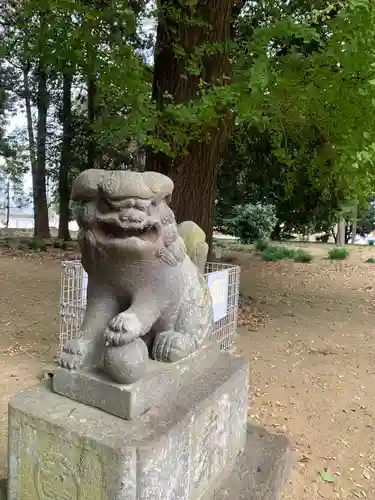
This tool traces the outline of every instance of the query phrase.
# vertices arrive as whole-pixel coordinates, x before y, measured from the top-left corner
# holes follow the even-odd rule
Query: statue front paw
[[[79,368],[85,364],[90,353],[91,341],[81,339],[77,338],[66,341],[63,347],[63,351],[59,354],[58,361],[59,365],[63,367],[71,370]]]
[[[136,315],[132,313],[123,312],[117,315],[109,324],[106,330],[105,334],[106,344],[114,346],[120,346],[131,343],[135,339],[141,337],[143,333],[142,327]]]
[[[168,362],[176,362],[188,356],[191,352],[191,341],[189,336],[173,331],[169,331],[167,332],[162,332],[155,337],[152,350],[152,358],[157,361]]]

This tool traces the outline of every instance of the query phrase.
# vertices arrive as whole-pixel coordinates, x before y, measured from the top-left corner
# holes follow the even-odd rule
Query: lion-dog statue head
[[[80,230],[79,238],[85,269],[93,260],[121,252],[127,258],[137,260],[147,260],[160,259],[170,265],[175,265],[183,260],[186,254],[184,242],[179,235],[174,215],[168,205],[173,191],[173,181],[164,175],[154,172],[112,171],[90,169],[81,173],[73,182],[71,199],[73,203],[73,208]]]

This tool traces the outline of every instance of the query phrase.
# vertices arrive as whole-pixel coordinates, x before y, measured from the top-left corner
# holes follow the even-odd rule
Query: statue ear
[[[89,169],[80,173],[75,179],[72,184],[71,199],[79,202],[90,201],[96,198],[98,191],[98,187],[107,176],[107,172],[103,170],[97,169]]]

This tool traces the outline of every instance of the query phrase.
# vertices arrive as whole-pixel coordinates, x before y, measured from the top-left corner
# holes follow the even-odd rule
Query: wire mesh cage
[[[205,276],[213,297],[214,309],[214,321],[212,337],[220,344],[220,348],[224,350],[230,350],[236,336],[240,277],[240,266],[221,263],[206,263]],[[87,289],[88,277],[79,260],[62,261],[60,305],[60,351],[66,340],[77,338],[85,314],[87,298]]]

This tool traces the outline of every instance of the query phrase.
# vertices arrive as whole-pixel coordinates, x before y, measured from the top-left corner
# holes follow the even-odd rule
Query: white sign
[[[87,292],[88,280],[88,276],[85,270],[82,269],[82,295],[81,293],[82,305],[85,306],[86,306],[87,302]]]
[[[227,270],[222,271],[214,272],[208,274],[207,278],[208,284],[211,294],[213,305],[213,316],[214,322],[216,322],[227,316],[228,304],[228,296],[229,274]]]

